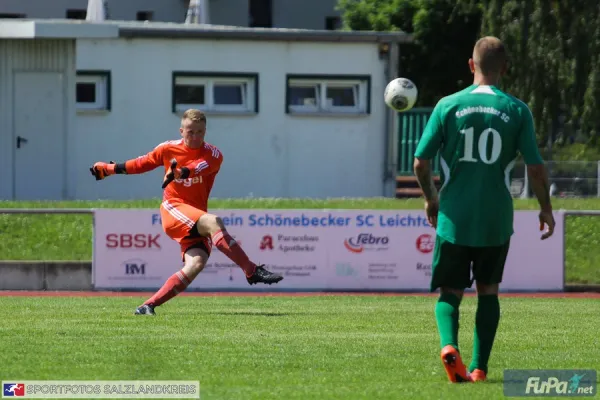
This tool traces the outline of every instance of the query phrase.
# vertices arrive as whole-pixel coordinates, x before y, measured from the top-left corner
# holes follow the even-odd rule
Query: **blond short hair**
[[[473,55],[473,59],[474,63],[484,76],[495,75],[500,74],[508,59],[507,51],[502,41],[496,37],[491,36],[487,36],[478,40],[474,46]]]
[[[202,111],[195,109],[189,109],[184,112],[184,113],[182,117],[182,121],[186,120],[187,119],[191,120],[193,122],[206,122],[206,115]]]

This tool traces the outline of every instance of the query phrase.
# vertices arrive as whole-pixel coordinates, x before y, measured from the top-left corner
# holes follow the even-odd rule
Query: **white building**
[[[161,196],[162,169],[140,176],[115,176],[96,183],[88,169],[97,160],[120,162],[146,153],[165,140],[177,139],[181,113],[187,108],[206,109],[208,120],[207,141],[221,148],[225,160],[214,187],[212,197],[325,197],[394,195],[396,163],[395,115],[383,103],[383,90],[397,70],[398,44],[411,39],[404,34],[258,29],[155,23],[105,23],[101,24],[15,21],[0,28],[0,55],[12,61],[0,65],[0,182],[0,199],[111,199],[152,198]],[[9,34],[28,24],[43,26],[58,37],[64,28],[105,29],[99,37],[71,34],[67,40],[12,39]],[[112,39],[110,28],[119,27]]]

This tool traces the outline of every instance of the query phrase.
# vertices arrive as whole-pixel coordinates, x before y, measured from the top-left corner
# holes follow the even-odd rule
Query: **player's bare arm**
[[[425,207],[429,223],[435,228],[437,225],[437,218],[439,207],[438,193],[433,180],[431,165],[430,160],[415,158],[414,167],[414,171],[426,202]]]
[[[416,158],[414,164],[414,171],[418,182],[423,192],[424,197],[427,202],[433,202],[438,200],[438,194],[433,180],[430,160],[427,160]]]
[[[552,212],[552,208],[550,194],[550,188],[547,170],[544,164],[538,164],[536,165],[528,165],[527,168],[532,189],[538,200],[541,209],[539,217],[540,221],[540,230],[544,230],[544,225],[547,227],[545,232],[540,239],[544,240],[550,237],[554,233],[555,221]]]

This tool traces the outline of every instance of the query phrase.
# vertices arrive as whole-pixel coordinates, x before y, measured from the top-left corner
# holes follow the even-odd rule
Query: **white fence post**
[[[528,199],[529,197],[529,188],[528,175],[527,166],[525,163],[524,168],[524,175],[523,188],[521,196],[521,199]]]

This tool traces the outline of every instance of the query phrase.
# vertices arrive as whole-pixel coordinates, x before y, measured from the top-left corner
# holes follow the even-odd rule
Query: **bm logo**
[[[125,261],[123,264],[125,275],[145,275],[146,271],[146,261],[139,259],[133,259]]]

